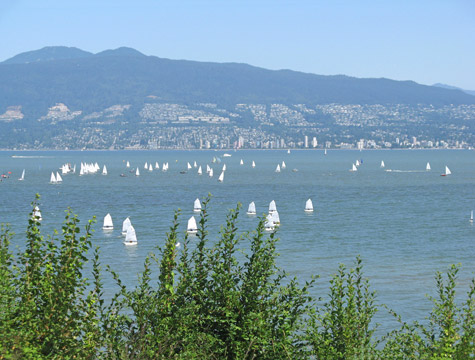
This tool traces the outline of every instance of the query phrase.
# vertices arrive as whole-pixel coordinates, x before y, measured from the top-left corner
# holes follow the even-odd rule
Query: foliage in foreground
[[[161,250],[147,257],[137,286],[133,289],[127,288],[113,270],[109,269],[120,289],[106,305],[104,301],[98,248],[92,254],[90,279],[83,277],[91,248],[91,221],[86,225],[84,235],[80,235],[79,220],[68,210],[61,234],[46,238],[41,235],[39,221],[30,215],[26,236],[26,249],[15,257],[8,246],[13,234],[3,226],[0,236],[0,359],[306,359],[467,359],[475,357],[475,280],[471,283],[466,300],[460,305],[456,303],[455,290],[458,267],[450,267],[445,278],[441,273],[436,274],[437,297],[432,299],[434,306],[426,325],[416,322],[406,323],[395,313],[402,326],[381,339],[374,335],[373,317],[377,310],[376,297],[362,271],[362,261],[357,257],[354,268],[348,269],[342,264],[332,279],[326,303],[321,304],[308,294],[314,280],[301,285],[276,266],[276,236],[265,233],[262,219],[252,234],[239,234],[236,225],[240,207],[230,211],[217,243],[208,244],[206,199],[203,204],[197,237],[179,237],[177,213]],[[250,254],[242,253],[239,244],[249,240]]]

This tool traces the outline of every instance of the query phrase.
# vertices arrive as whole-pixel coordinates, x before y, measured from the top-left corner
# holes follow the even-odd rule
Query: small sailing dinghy
[[[427,161],[426,167],[426,171],[430,171],[431,169],[430,163],[428,162]]]
[[[353,162],[352,167],[349,171],[354,172],[358,171],[357,170],[357,168],[355,164]]]
[[[473,217],[473,209],[471,212],[470,218],[470,222],[473,223],[474,218]]]
[[[451,173],[450,169],[446,166],[445,167],[445,173],[441,174],[441,176],[446,176],[451,175]]]
[[[222,172],[226,171],[227,167],[226,169],[226,164],[224,164],[223,163]]]
[[[122,235],[124,235],[124,237],[127,233],[128,228],[131,226],[131,222],[128,216],[123,222],[122,227]]]
[[[59,172],[56,172],[56,183],[61,183],[63,181],[61,176],[60,176]]]
[[[256,165],[254,161],[252,161],[252,165],[251,165],[254,169],[256,166]]]
[[[148,168],[148,162],[145,162],[144,167],[145,170],[149,169]]]
[[[188,161],[187,165],[187,169],[190,170],[192,167],[190,163]]]
[[[155,169],[160,169],[159,164],[158,162],[155,162]]]
[[[55,184],[57,183],[56,178],[54,172],[51,173],[50,182],[51,184]]]
[[[286,168],[286,164],[285,161],[282,161],[282,163],[281,168],[284,169]]]
[[[307,212],[312,212],[314,211],[313,206],[312,200],[309,198],[306,202],[304,211]]]
[[[198,166],[196,161],[195,160],[193,165],[195,169],[196,167],[197,169],[197,165]]]
[[[35,206],[32,213],[32,219],[35,221],[42,221],[42,217],[41,212],[38,206]]]
[[[280,226],[280,217],[278,211],[276,211],[271,214],[271,218],[274,224],[274,226]]]
[[[127,161],[126,166],[128,168],[130,168],[130,163],[131,162]]]
[[[276,204],[274,200],[272,200],[269,205],[269,211],[268,209],[269,214],[272,214],[277,211],[276,206]]]
[[[190,234],[196,234],[198,230],[196,221],[193,215],[188,221],[187,228],[187,232]]]
[[[381,163],[380,167],[383,168],[385,167],[385,165],[384,161],[381,161]]]
[[[103,166],[102,175],[107,175],[108,174],[107,170],[106,165]]]
[[[136,233],[134,227],[131,225],[130,225],[127,230],[126,235],[124,242],[125,245],[135,245],[138,243],[137,240]]]
[[[202,175],[202,169],[201,165],[200,165],[197,171],[198,175]]]
[[[278,164],[275,170],[276,173],[280,173],[281,172],[280,165]]]
[[[218,181],[221,182],[223,182],[224,178],[224,172],[223,170],[218,178]]]
[[[240,165],[243,165],[244,163],[242,159],[240,161]]]
[[[253,202],[251,202],[248,207],[247,214],[250,215],[256,215],[256,210],[255,203]]]
[[[209,175],[209,177],[213,177],[213,170],[214,169],[210,168]]]
[[[21,177],[17,180],[22,181],[24,180],[25,173],[25,170],[24,168],[21,176]]]
[[[140,172],[138,167],[136,170],[136,171],[135,175],[138,176],[140,176]]]
[[[108,213],[104,218],[103,226],[103,230],[113,230],[113,223],[111,215]]]
[[[264,227],[265,231],[273,231],[275,230],[275,226],[272,217],[273,216],[269,214],[268,216],[267,214],[265,225],[264,223]]]
[[[201,205],[199,198],[197,198],[194,202],[194,206],[193,211],[196,212],[200,212],[202,208]]]

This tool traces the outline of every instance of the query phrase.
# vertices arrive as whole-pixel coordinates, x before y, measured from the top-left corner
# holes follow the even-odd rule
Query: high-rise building
[[[315,148],[318,146],[318,142],[316,138],[317,137],[313,137],[312,142],[312,147]]]

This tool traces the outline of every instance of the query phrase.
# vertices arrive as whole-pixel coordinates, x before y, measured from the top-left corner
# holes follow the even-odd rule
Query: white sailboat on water
[[[113,223],[111,215],[109,213],[104,217],[103,226],[103,230],[113,230]]]
[[[196,234],[198,230],[196,221],[193,215],[188,221],[187,228],[187,232],[190,234]]]
[[[218,181],[221,182],[223,182],[224,178],[224,172],[223,170],[218,178]]]
[[[32,213],[32,219],[35,221],[41,221],[42,219],[41,211],[40,210],[38,206],[35,206]]]
[[[25,173],[25,169],[23,169],[21,177],[17,180],[22,181],[24,180]]]
[[[127,233],[128,228],[131,226],[131,222],[128,216],[123,222],[122,227],[122,235],[124,235],[124,237]]]
[[[252,168],[253,168],[257,167],[256,166],[255,162],[253,160],[252,162],[252,166],[251,164]]]
[[[153,167],[151,163],[149,165],[148,171],[152,172],[153,171]]]
[[[107,175],[108,174],[107,170],[106,165],[103,166],[102,175]]]
[[[280,226],[280,217],[278,211],[276,211],[271,214],[271,218],[274,224],[274,226]]]
[[[306,202],[306,203],[304,211],[307,212],[312,212],[314,211],[313,206],[312,200],[309,198]]]
[[[196,212],[200,212],[202,208],[201,203],[198,197],[194,202],[194,204],[193,211]]]
[[[52,172],[50,178],[50,182],[51,184],[55,184],[57,183],[56,178],[54,172]]]
[[[354,172],[356,172],[358,170],[355,164],[353,162],[352,167],[349,171]]]
[[[159,164],[158,162],[155,162],[155,169],[158,169],[156,170],[160,169]]]
[[[427,161],[426,167],[426,171],[430,171],[431,169],[430,163],[428,162]]]
[[[197,171],[198,175],[202,175],[202,169],[201,165],[200,165]]]
[[[278,164],[275,170],[276,173],[280,173],[281,172],[280,165]]]
[[[140,176],[140,172],[138,167],[136,170],[136,171],[135,175],[138,176]]]
[[[240,165],[243,165],[244,163],[242,158],[240,161]]]
[[[255,203],[253,202],[251,202],[248,207],[247,214],[250,215],[256,215],[256,210]]]
[[[129,168],[130,168],[130,163],[128,160],[126,163],[126,167]]]
[[[187,165],[187,169],[190,170],[192,167],[190,163],[188,161]]]
[[[61,176],[60,176],[59,172],[56,172],[56,183],[61,183],[63,181]]]
[[[145,162],[144,167],[145,170],[149,169],[148,168],[148,162]]]
[[[265,231],[274,231],[275,229],[275,225],[273,221],[272,216],[270,213],[269,215],[267,215],[265,224],[264,225]]]
[[[285,161],[282,161],[282,163],[281,168],[284,169],[286,168],[286,164]]]
[[[127,230],[126,235],[124,242],[125,245],[135,245],[138,243],[137,240],[136,233],[134,227],[131,225],[130,225]]]
[[[383,160],[382,159],[380,167],[383,168],[385,167],[385,164]]]
[[[208,174],[209,174],[209,177],[213,177],[213,170],[211,167],[210,170]]]
[[[470,219],[470,221],[472,224],[474,219],[473,214],[473,209],[471,212]]]
[[[224,165],[223,163],[222,172],[226,171],[227,168],[225,163]]]
[[[269,205],[269,209],[268,210],[269,214],[271,214],[277,211],[276,204],[274,200],[272,200]]]
[[[445,173],[441,174],[441,176],[446,176],[451,175],[451,173],[450,169],[446,166],[445,167]]]

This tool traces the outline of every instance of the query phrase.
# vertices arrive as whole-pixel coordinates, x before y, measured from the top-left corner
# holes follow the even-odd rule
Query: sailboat
[[[128,228],[131,226],[131,222],[128,216],[123,222],[122,227],[122,235],[124,235],[124,237],[127,233]]]
[[[353,162],[352,167],[353,168],[348,171],[354,172],[357,171],[357,168],[355,164]]]
[[[193,215],[188,221],[187,228],[187,232],[190,234],[196,234],[198,230],[196,221]]]
[[[197,198],[194,202],[194,206],[193,211],[196,212],[200,212],[202,208],[201,205],[199,198]]]
[[[145,170],[149,169],[148,168],[148,164],[149,163],[145,162],[144,167]]]
[[[473,223],[474,218],[473,217],[473,209],[471,212],[470,218],[470,222]]]
[[[312,212],[314,211],[313,206],[312,200],[309,198],[306,202],[306,203],[304,211],[307,212]]]
[[[72,170],[75,175],[76,171],[76,164],[74,164],[73,169],[74,170]]]
[[[190,170],[192,167],[190,163],[188,161],[187,165],[187,169]]]
[[[218,181],[221,182],[223,182],[224,178],[224,172],[223,170],[218,178]]]
[[[128,168],[130,168],[130,164],[129,161],[127,161],[126,166]]]
[[[202,169],[201,165],[200,165],[197,171],[198,175],[202,175]]]
[[[277,211],[276,206],[276,204],[274,200],[272,200],[269,205],[269,214],[271,214],[276,211]]]
[[[60,172],[56,172],[56,181],[57,183],[61,183],[62,182],[62,178],[59,173]]]
[[[22,181],[24,180],[25,173],[25,169],[23,169],[21,177],[17,180]]]
[[[57,183],[56,178],[54,172],[52,172],[51,175],[50,179],[50,183],[55,184]]]
[[[242,159],[240,161],[240,165],[243,165],[244,163]]]
[[[382,159],[380,167],[383,168],[385,167],[385,164],[383,160]]]
[[[226,164],[223,164],[222,171],[222,172],[226,171]]]
[[[32,219],[35,221],[41,221],[42,219],[41,211],[40,210],[38,206],[35,206],[32,213]]]
[[[251,165],[254,169],[256,165],[254,161],[252,161],[252,165]]]
[[[355,164],[357,167],[361,165],[359,160],[357,159]]]
[[[151,163],[150,162],[148,170],[151,172],[152,170],[153,172],[153,167]]]
[[[279,164],[278,164],[275,170],[275,172],[279,173],[281,171],[280,166]]]
[[[426,167],[426,171],[430,171],[431,169],[430,163],[428,162],[427,161]]]
[[[214,169],[210,168],[209,175],[209,177],[213,177],[213,170]]]
[[[281,168],[283,169],[287,168],[286,167],[285,161],[282,161],[282,163]]]
[[[155,169],[159,169],[160,167],[159,168],[159,163],[157,162],[155,162]]]
[[[272,216],[270,213],[268,216],[267,214],[265,225],[264,223],[264,227],[265,231],[273,231],[275,230],[275,226],[273,221]]]
[[[276,211],[271,214],[271,218],[274,225],[275,226],[280,226],[280,219],[278,211]]]
[[[290,154],[291,152],[289,148],[287,151],[287,154]]]
[[[104,217],[103,226],[103,230],[112,230],[113,228],[113,224],[111,215],[109,213]]]
[[[140,176],[140,172],[138,167],[136,170],[136,171],[135,175],[138,176]]]
[[[102,175],[107,175],[108,174],[107,170],[106,165],[103,166]]]
[[[124,242],[125,245],[136,245],[137,243],[137,239],[135,230],[133,226],[131,225],[130,225],[127,230],[126,235]]]
[[[445,167],[445,173],[441,174],[441,176],[444,176],[451,175],[451,173],[450,169],[446,166]]]
[[[324,150],[324,155],[327,155],[327,149]]]
[[[255,203],[253,202],[251,202],[248,207],[247,214],[250,215],[256,215],[256,210]]]
[[[194,161],[194,165],[192,165],[196,168],[198,166],[196,161]]]
[[[206,172],[209,173],[211,169],[207,163],[206,168]]]

